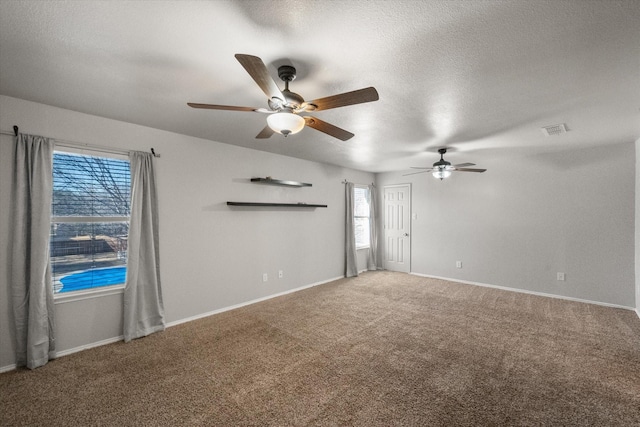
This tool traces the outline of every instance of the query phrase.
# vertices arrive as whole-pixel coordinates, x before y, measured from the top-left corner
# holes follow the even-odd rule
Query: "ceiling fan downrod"
[[[285,98],[286,107],[293,109],[297,108],[304,103],[304,99],[300,95],[289,90],[289,82],[295,80],[296,76],[296,71],[295,67],[287,65],[283,65],[278,68],[278,75],[281,80],[285,82],[285,88],[282,92]]]

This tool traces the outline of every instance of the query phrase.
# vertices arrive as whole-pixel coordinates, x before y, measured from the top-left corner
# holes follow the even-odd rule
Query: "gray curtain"
[[[45,364],[55,357],[53,286],[52,287],[49,254],[52,190],[52,167],[53,143],[49,139],[38,136],[18,134],[15,139],[15,148],[11,206],[12,224],[10,250],[10,291],[15,332],[16,352],[16,365],[34,369]]]
[[[128,241],[128,255],[126,281],[124,293],[124,321],[123,334],[126,342],[165,329],[159,265],[159,243],[157,201],[155,179],[152,161],[153,157],[150,153],[132,152],[130,156],[131,174],[131,208],[130,225]]]
[[[370,212],[369,215],[370,240],[369,255],[367,263],[368,270],[376,270],[378,267],[378,237],[377,224],[378,220],[377,209],[377,191],[375,185],[369,185],[368,187]]]
[[[345,238],[345,253],[346,259],[345,276],[348,277],[358,276],[357,259],[355,239],[354,212],[354,184],[349,182],[345,183],[345,200],[346,210],[345,215],[346,219]]]

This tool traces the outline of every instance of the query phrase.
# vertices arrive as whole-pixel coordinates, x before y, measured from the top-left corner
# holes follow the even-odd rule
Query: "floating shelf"
[[[313,185],[309,183],[304,183],[295,181],[285,180],[273,179],[269,177],[264,178],[251,178],[251,182],[272,185],[286,186],[293,187],[310,187]]]
[[[286,207],[309,208],[327,208],[328,206],[324,204],[318,204],[296,203],[272,203],[250,202],[239,202],[227,201],[227,205],[232,206],[241,206],[264,207]]]

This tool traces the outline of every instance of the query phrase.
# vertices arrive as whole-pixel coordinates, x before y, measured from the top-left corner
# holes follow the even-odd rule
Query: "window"
[[[130,212],[130,169],[128,159],[80,154],[56,151],[53,157],[53,191],[50,252],[54,292],[58,294],[62,293],[123,284],[125,280],[127,255],[127,242]]]
[[[370,244],[370,239],[369,216],[370,212],[369,201],[370,200],[368,187],[360,187],[356,186],[354,189],[354,223],[356,248],[359,249],[368,248]]]

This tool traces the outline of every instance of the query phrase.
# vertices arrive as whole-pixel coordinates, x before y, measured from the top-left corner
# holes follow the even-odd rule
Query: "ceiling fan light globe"
[[[295,134],[299,132],[304,128],[305,120],[301,116],[288,112],[282,112],[278,113],[272,114],[267,117],[267,123],[272,130],[285,136],[285,137],[291,134]]]
[[[438,168],[432,172],[432,175],[436,178],[442,180],[450,176],[451,175],[451,171],[444,168]]]

